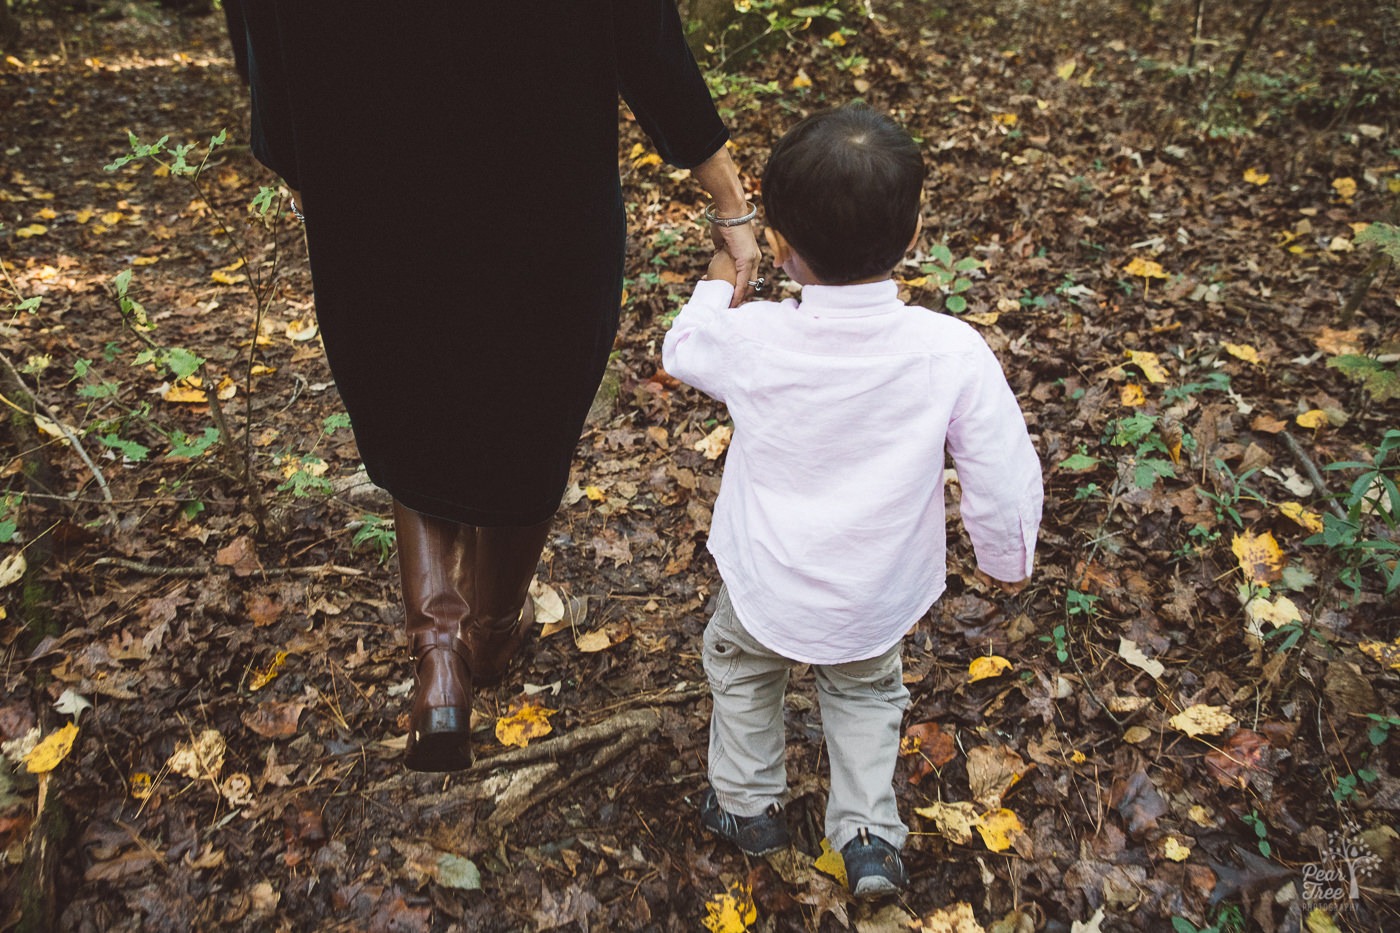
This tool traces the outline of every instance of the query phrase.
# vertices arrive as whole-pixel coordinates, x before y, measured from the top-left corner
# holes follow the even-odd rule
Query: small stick
[[[1321,472],[1308,454],[1291,434],[1286,430],[1281,433],[1286,444],[1295,458],[1317,490],[1322,493],[1331,511],[1339,518],[1345,520],[1347,516],[1330,493]]]

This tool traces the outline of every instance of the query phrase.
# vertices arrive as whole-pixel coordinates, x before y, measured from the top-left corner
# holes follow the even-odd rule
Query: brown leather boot
[[[411,770],[436,772],[465,769],[471,764],[470,733],[472,686],[469,649],[461,637],[471,615],[472,575],[463,571],[470,567],[475,548],[475,528],[419,513],[395,501],[394,507],[399,566],[406,617],[406,633],[415,668],[414,702],[411,713],[405,765]]]
[[[513,527],[481,527],[477,529],[474,568],[476,611],[463,636],[468,648],[467,656],[474,682],[484,687],[500,683],[511,661],[534,629],[533,603],[527,594],[552,522],[547,520],[536,525]]]

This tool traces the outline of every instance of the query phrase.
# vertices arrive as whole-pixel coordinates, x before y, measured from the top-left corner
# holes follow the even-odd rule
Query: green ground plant
[[[1338,500],[1340,514],[1329,511],[1322,514],[1323,530],[1305,539],[1305,545],[1326,547],[1339,566],[1337,580],[1350,591],[1353,601],[1363,593],[1365,573],[1372,572],[1380,576],[1387,598],[1400,589],[1400,545],[1396,539],[1400,523],[1400,462],[1392,462],[1392,454],[1400,450],[1400,430],[1388,430],[1378,445],[1370,461],[1346,461],[1329,464],[1324,469],[1330,471],[1360,471]]]

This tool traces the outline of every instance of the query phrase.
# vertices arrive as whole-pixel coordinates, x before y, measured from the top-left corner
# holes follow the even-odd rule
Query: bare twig
[[[94,568],[111,566],[150,576],[167,576],[200,577],[218,571],[220,567],[200,564],[190,567],[159,565],[116,557],[104,557],[94,560],[90,566]],[[314,576],[332,573],[351,576],[361,576],[366,572],[357,568],[328,564],[319,566],[261,569],[248,576],[272,577],[285,576]]]
[[[1326,482],[1319,469],[1308,454],[1291,434],[1286,430],[1281,433],[1286,445],[1317,490],[1322,494],[1330,510],[1339,518],[1346,519],[1346,514],[1328,491]]]

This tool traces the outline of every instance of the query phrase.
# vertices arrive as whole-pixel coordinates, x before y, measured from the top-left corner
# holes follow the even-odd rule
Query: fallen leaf
[[[182,381],[177,383],[170,385],[162,395],[164,401],[179,404],[201,404],[209,401],[206,391]]]
[[[1252,364],[1259,365],[1263,362],[1259,355],[1257,350],[1252,346],[1247,344],[1237,344],[1226,342],[1222,344],[1226,352],[1238,359]]]
[[[834,879],[842,886],[846,886],[848,882],[843,858],[840,852],[833,849],[829,840],[825,837],[820,840],[820,853],[813,864],[814,868]]]
[[[1002,799],[1006,792],[1019,781],[1027,769],[1024,760],[1010,747],[1002,745],[983,745],[970,748],[967,753],[967,773],[969,786],[974,800],[986,810],[992,810],[1001,806]]]
[[[8,587],[21,580],[25,575],[27,568],[27,562],[22,551],[17,551],[0,560],[0,588]]]
[[[1176,836],[1167,836],[1163,845],[1163,855],[1170,860],[1177,862],[1185,861],[1190,855],[1191,851],[1190,846],[1181,842]]]
[[[1018,115],[1014,113],[998,113],[993,116],[994,121],[1002,126],[1015,127],[1019,121]]]
[[[1168,275],[1159,263],[1136,256],[1125,268],[1124,272],[1130,276],[1147,278],[1168,279]]]
[[[1252,167],[1246,169],[1243,175],[1243,180],[1251,184],[1262,186],[1268,183],[1271,177],[1268,173],[1263,173]]]
[[[248,690],[255,692],[265,687],[278,677],[288,656],[287,651],[278,651],[266,667],[258,669],[254,669],[248,683]]]
[[[305,704],[295,701],[261,703],[253,709],[244,711],[240,717],[246,727],[257,734],[266,738],[286,738],[296,734],[300,717],[305,708]]]
[[[1129,383],[1124,385],[1120,391],[1120,403],[1126,407],[1139,407],[1146,404],[1146,396],[1142,386],[1136,383]]]
[[[706,914],[701,923],[711,933],[744,933],[757,919],[757,911],[750,888],[743,882],[733,881],[725,892],[713,896],[705,903]]]
[[[15,235],[19,238],[23,239],[42,235],[47,233],[48,228],[44,225],[35,223],[15,230]]]
[[[232,807],[245,806],[253,802],[254,798],[252,779],[245,773],[237,772],[230,775],[221,782],[219,789],[221,794]]]
[[[969,683],[991,678],[995,678],[1012,667],[1011,662],[1000,656],[991,655],[975,657],[969,666]]]
[[[1209,750],[1205,756],[1206,768],[1221,786],[1242,790],[1250,784],[1252,775],[1265,767],[1265,754],[1269,746],[1267,738],[1260,733],[1241,728],[1231,735],[1222,747]]]
[[[1361,651],[1377,663],[1396,671],[1400,671],[1400,638],[1391,643],[1378,642],[1374,641],[1361,642],[1358,646]]]
[[[716,460],[726,451],[731,441],[733,432],[732,426],[726,425],[719,425],[710,432],[705,438],[693,445],[693,449],[702,452],[707,459]]]
[[[977,922],[970,904],[962,901],[948,907],[940,908],[917,920],[917,927],[913,921],[907,926],[917,933],[986,933],[986,929]]]
[[[1333,180],[1331,186],[1339,198],[1345,202],[1351,201],[1355,196],[1357,192],[1357,183],[1352,177],[1340,177]]]
[[[812,84],[812,80],[803,69],[799,69],[798,74],[791,80],[790,87],[793,89],[811,88]]]
[[[901,739],[900,756],[917,756],[909,777],[909,782],[917,784],[926,776],[955,758],[957,753],[956,745],[952,736],[943,732],[937,723],[928,722],[911,725]]]
[[[530,582],[529,595],[532,601],[536,623],[542,626],[548,626],[559,622],[564,618],[565,610],[564,603],[558,592],[546,584],[535,578]]]
[[[1156,355],[1150,352],[1129,350],[1126,354],[1134,365],[1141,369],[1145,377],[1152,383],[1162,383],[1168,380],[1168,373]]]
[[[1279,579],[1283,568],[1284,558],[1283,552],[1270,532],[1264,532],[1257,535],[1247,531],[1236,535],[1232,539],[1231,548],[1247,581],[1256,585],[1266,585]]]
[[[1169,725],[1190,736],[1209,735],[1217,735],[1237,721],[1230,714],[1227,707],[1197,704],[1188,707],[1169,719]]]
[[[78,732],[78,727],[73,723],[69,723],[42,739],[23,759],[28,772],[34,774],[51,772],[70,753]]]
[[[1266,624],[1275,629],[1293,623],[1302,622],[1301,614],[1296,605],[1286,596],[1281,595],[1272,601],[1262,596],[1254,596],[1244,607],[1246,618],[1245,632],[1261,640],[1265,635],[1264,626]]]
[[[219,731],[211,728],[203,731],[197,738],[190,742],[178,742],[174,753],[167,759],[166,766],[169,770],[179,775],[193,779],[207,778],[211,780],[217,780],[223,766],[226,749],[226,742]]]
[[[1077,66],[1076,60],[1070,59],[1059,65],[1056,70],[1056,74],[1060,79],[1068,81],[1073,75]]]
[[[1135,641],[1120,637],[1119,656],[1126,662],[1148,673],[1155,679],[1160,679],[1165,672],[1165,666],[1157,660],[1147,657]]]
[[[552,733],[549,717],[559,712],[531,703],[526,703],[510,716],[498,719],[495,728],[495,735],[502,745],[524,747],[532,740]]]
[[[1024,828],[1016,814],[1009,809],[999,808],[982,816],[975,827],[987,848],[995,852],[1004,851],[1012,846],[1014,837],[1024,834]]]
[[[939,833],[955,844],[965,845],[971,840],[973,830],[978,821],[977,808],[970,802],[963,801],[954,803],[934,802],[924,807],[915,808],[915,814],[933,821]]]
[[[1324,527],[1321,515],[1308,509],[1300,503],[1291,501],[1282,503],[1278,507],[1281,514],[1312,533],[1319,533],[1323,531]]]
[[[608,623],[608,624],[579,636],[576,640],[576,646],[582,653],[594,653],[606,650],[626,640],[631,634],[630,626],[626,622]]]

